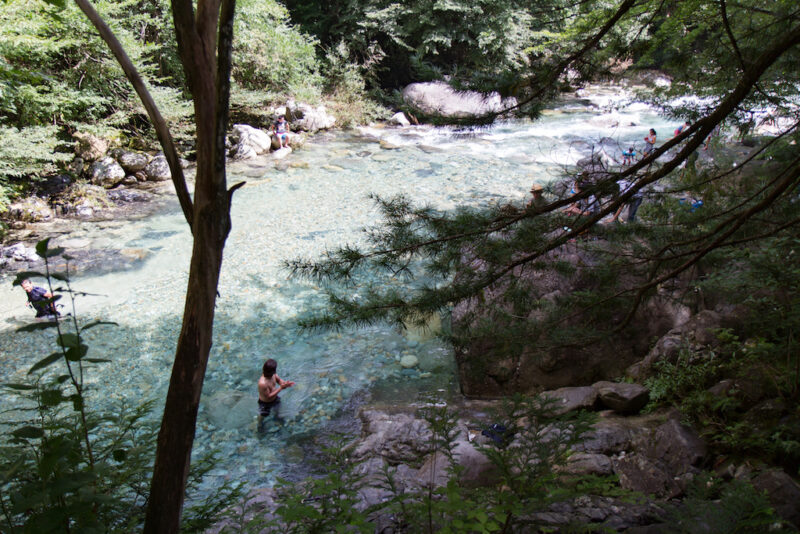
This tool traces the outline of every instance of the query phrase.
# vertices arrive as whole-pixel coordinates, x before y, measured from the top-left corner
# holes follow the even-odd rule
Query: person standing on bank
[[[644,137],[645,146],[642,152],[644,157],[648,156],[653,152],[656,141],[656,131],[651,128],[648,135]]]
[[[643,195],[641,190],[639,190],[624,204],[620,205],[613,216],[612,222],[617,222],[622,211],[626,204],[628,207],[628,212],[626,222],[634,222],[635,220],[637,211],[643,200]],[[632,188],[635,183],[635,179],[624,179],[619,182],[620,190],[620,194],[623,194]]]
[[[281,391],[295,385],[295,382],[282,380],[276,373],[277,367],[277,362],[270,358],[263,364],[262,375],[259,379],[258,384],[258,396],[259,430],[262,430],[263,421],[274,409],[275,418],[280,421],[278,410],[280,399],[278,395]]]
[[[33,308],[36,312],[36,318],[43,318],[56,317],[59,315],[56,309],[55,303],[50,299],[53,299],[53,294],[43,288],[33,285],[29,279],[24,279],[20,284],[27,294],[28,306]]]

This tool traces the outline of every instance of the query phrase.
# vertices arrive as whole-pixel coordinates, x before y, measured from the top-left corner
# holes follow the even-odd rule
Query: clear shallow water
[[[649,127],[657,128],[663,141],[678,124],[660,119],[641,104],[608,113],[586,105],[586,101],[571,101],[535,122],[515,121],[475,130],[422,127],[399,129],[364,129],[361,135],[342,133],[319,135],[313,143],[289,156],[286,170],[277,170],[269,157],[229,165],[229,183],[247,179],[248,185],[235,194],[232,231],[227,243],[220,285],[214,339],[199,417],[195,453],[215,448],[223,452],[214,476],[237,478],[253,485],[269,485],[292,464],[302,463],[309,449],[297,445],[309,436],[334,430],[336,418],[357,392],[377,387],[385,400],[412,401],[416,391],[432,387],[455,391],[451,350],[437,339],[384,326],[335,332],[301,332],[295,324],[299,315],[324,307],[325,298],[314,284],[288,279],[282,261],[299,257],[312,258],[345,243],[358,244],[363,241],[363,227],[378,223],[378,213],[367,194],[391,195],[400,193],[443,209],[501,201],[525,201],[532,181],[545,183],[558,177],[563,167],[589,154],[592,144],[607,136],[624,147],[634,142],[639,150]],[[156,399],[160,406],[167,387],[174,345],[180,326],[191,245],[190,234],[175,202],[165,213],[136,221],[79,224],[65,241],[90,243],[93,248],[131,249],[149,255],[140,269],[97,276],[82,276],[73,281],[78,289],[95,295],[79,299],[77,313],[87,321],[95,318],[117,322],[119,327],[99,327],[87,333],[91,357],[108,357],[114,361],[89,373],[98,404]],[[53,349],[53,332],[18,334],[13,329],[30,317],[23,293],[6,279],[0,286],[0,371],[3,381],[21,381],[30,366]],[[296,387],[283,393],[282,414],[292,421],[285,427],[259,436],[255,430],[255,387],[263,360],[270,356],[279,361],[278,375],[298,382]],[[602,105],[621,100],[618,90],[594,90],[588,99]],[[411,354],[421,361],[417,370],[402,370],[398,359]],[[383,139],[400,148],[388,150],[369,137]],[[14,400],[6,393],[6,406]]]

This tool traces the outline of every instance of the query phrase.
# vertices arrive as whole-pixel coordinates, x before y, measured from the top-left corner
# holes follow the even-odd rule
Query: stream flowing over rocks
[[[289,278],[284,262],[298,258],[317,258],[340,245],[365,245],[363,228],[380,224],[379,211],[367,195],[402,195],[445,211],[458,206],[527,201],[531,183],[550,183],[602,144],[605,164],[613,164],[623,146],[639,143],[649,127],[669,133],[676,123],[656,116],[646,105],[630,102],[613,109],[626,96],[618,88],[598,86],[545,112],[540,122],[507,121],[488,128],[436,128],[429,126],[372,126],[349,131],[320,132],[301,148],[276,159],[261,134],[240,126],[232,137],[231,150],[246,136],[255,153],[228,165],[229,183],[248,182],[233,198],[232,224],[221,275],[212,348],[198,420],[194,454],[219,451],[218,462],[205,484],[208,490],[224,479],[236,479],[254,489],[272,486],[278,476],[296,478],[308,472],[308,462],[319,454],[315,437],[339,431],[362,432],[359,448],[370,474],[384,463],[407,465],[403,474],[406,483],[442,479],[441,465],[427,458],[422,447],[428,432],[423,420],[397,406],[413,404],[421,394],[433,391],[473,412],[484,406],[461,400],[453,349],[428,331],[377,326],[325,332],[299,330],[297,319],[325,308],[328,299],[318,284]],[[56,211],[16,232],[16,241],[0,250],[0,267],[6,272],[0,285],[0,371],[8,382],[23,382],[28,369],[55,347],[54,331],[19,332],[15,329],[33,320],[21,289],[11,286],[12,272],[43,268],[31,247],[45,236],[72,255],[73,287],[87,294],[63,310],[84,320],[115,321],[85,332],[90,357],[113,360],[87,371],[91,404],[102,411],[155,399],[154,418],[161,412],[182,315],[192,238],[178,206],[162,156],[114,150],[82,134],[79,164],[85,170],[107,157],[116,162],[92,179],[122,211],[94,208],[91,216],[64,219]],[[705,458],[701,442],[671,415],[637,415],[648,395],[640,386],[608,382],[587,374],[578,388],[564,378],[541,385],[559,404],[560,410],[601,409],[599,421],[568,467],[577,472],[618,475],[622,486],[666,499],[679,495]],[[588,498],[549,510],[554,526],[565,518],[586,517],[592,522],[614,520],[618,529],[657,522],[663,508],[654,499],[633,507],[610,498]],[[279,376],[298,384],[281,394],[284,426],[270,419],[263,434],[256,431],[256,384],[265,358],[277,359]],[[480,485],[494,479],[485,462],[473,452],[466,415],[460,425],[459,457],[465,462],[464,483]],[[653,356],[637,345],[609,367],[620,372],[639,361],[643,367],[669,354],[677,342],[662,337]],[[664,324],[664,337],[691,331],[702,337],[703,325],[673,314]],[[309,120],[309,132],[332,122],[316,110],[289,106],[292,120]],[[113,182],[131,179],[138,185],[122,188]],[[68,268],[61,259],[50,266],[56,271]],[[13,410],[15,399],[7,396],[4,408]],[[775,485],[776,478],[765,477],[764,486]],[[378,492],[363,499],[382,498]]]

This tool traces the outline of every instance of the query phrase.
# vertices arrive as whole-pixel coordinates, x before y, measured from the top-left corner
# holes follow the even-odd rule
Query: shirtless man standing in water
[[[294,386],[296,382],[283,380],[276,374],[277,366],[277,362],[273,359],[269,359],[263,364],[262,374],[258,382],[258,389],[259,397],[258,401],[259,415],[259,430],[261,430],[264,418],[270,415],[271,411],[275,409],[275,416],[279,421],[278,410],[280,401],[278,394],[284,389]]]

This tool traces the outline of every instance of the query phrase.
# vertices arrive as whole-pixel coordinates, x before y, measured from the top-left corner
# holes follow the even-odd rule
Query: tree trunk
[[[156,534],[178,532],[190,463],[198,408],[212,340],[215,303],[224,247],[230,228],[230,193],[227,189],[225,170],[225,134],[228,120],[230,63],[232,45],[234,0],[199,0],[195,16],[191,0],[172,0],[173,14],[181,58],[193,97],[197,130],[197,168],[192,227],[194,239],[182,328],[178,341],[158,442],[144,532]],[[217,21],[220,29],[217,40]]]
[[[194,237],[184,314],[158,440],[154,470],[144,529],[146,533],[171,533],[179,531],[186,481],[188,476],[198,408],[212,341],[214,311],[225,242],[230,230],[230,204],[233,192],[244,183],[227,190],[225,166],[225,140],[229,110],[230,78],[235,0],[197,0],[196,14],[191,0],[172,0],[173,18],[180,56],[192,95],[195,109],[197,164],[194,202],[190,199],[175,147],[167,127],[138,73],[119,42],[88,0],[75,0],[106,42],[142,101],[153,124],[168,160],[181,205]]]

